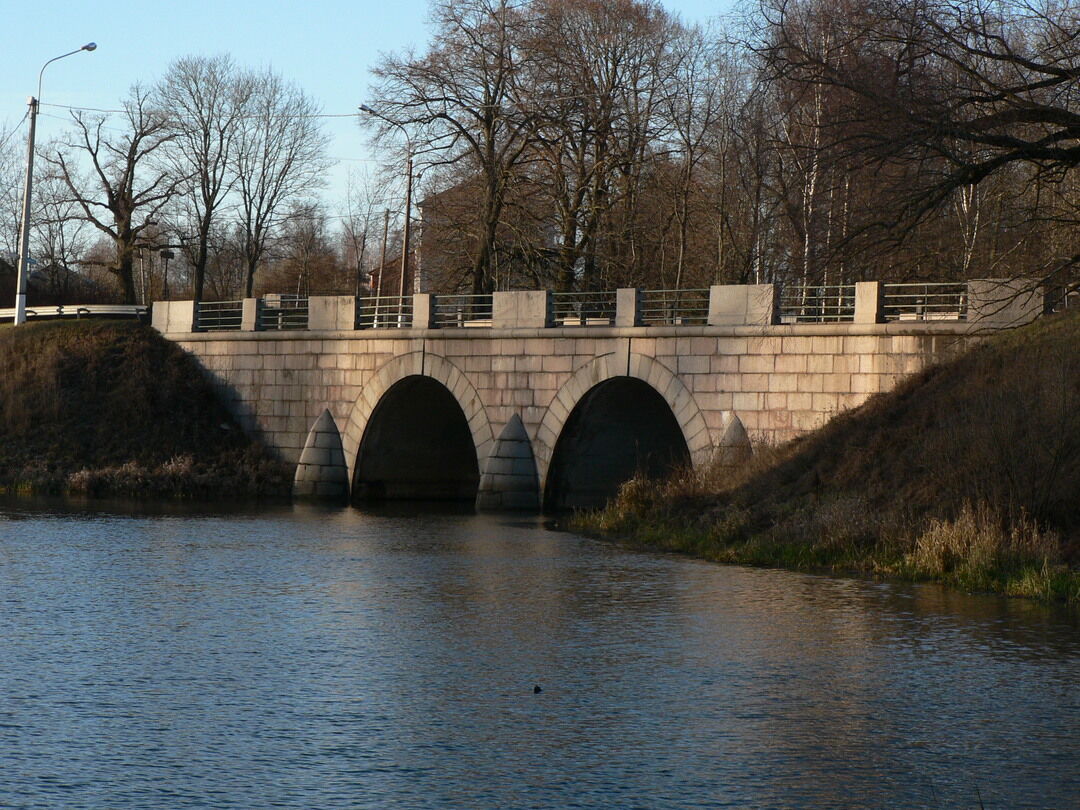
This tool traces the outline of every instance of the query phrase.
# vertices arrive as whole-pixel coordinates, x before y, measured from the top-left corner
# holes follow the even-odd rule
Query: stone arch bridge
[[[889,293],[889,285],[857,284],[809,307],[805,295],[792,309],[770,285],[709,288],[694,295],[620,290],[605,297],[567,299],[542,291],[496,293],[486,298],[418,295],[403,299],[355,299],[351,297],[273,298],[209,304],[157,302],[152,315],[155,327],[198,359],[241,424],[297,466],[297,494],[333,497],[474,499],[487,508],[557,509],[598,504],[638,469],[657,475],[680,463],[705,464],[718,454],[733,464],[756,442],[779,442],[802,434],[994,329],[1029,319],[1040,311],[1034,296],[1018,296],[994,306],[999,286],[972,282],[951,291]]]

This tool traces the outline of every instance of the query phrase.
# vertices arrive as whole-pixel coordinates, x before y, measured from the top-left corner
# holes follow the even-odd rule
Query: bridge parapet
[[[1044,312],[1044,295],[1037,282],[1021,279],[1001,279],[948,283],[903,283],[859,282],[848,285],[717,285],[701,290],[644,290],[629,288],[593,293],[554,293],[546,290],[496,292],[488,295],[444,295],[424,293],[392,300],[348,296],[274,297],[208,304],[179,301],[155,302],[152,323],[165,334],[203,331],[259,331],[276,328],[309,331],[348,331],[356,329],[439,329],[462,328],[527,329],[670,326],[760,327],[830,323],[869,324],[932,321],[963,321],[995,328],[1026,323]],[[222,318],[222,306],[233,315]]]

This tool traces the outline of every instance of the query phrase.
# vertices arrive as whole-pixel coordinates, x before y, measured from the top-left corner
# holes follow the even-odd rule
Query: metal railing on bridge
[[[674,290],[644,290],[640,293],[638,315],[641,323],[645,325],[702,325],[707,323],[710,303],[710,291],[706,289],[676,289]]]
[[[268,295],[261,299],[261,304],[258,311],[258,329],[267,331],[302,330],[308,329],[309,315],[308,298],[304,296],[286,295]]]
[[[491,294],[454,294],[450,295],[433,295],[432,316],[432,326],[439,328],[466,327],[492,327],[492,314],[493,298]]]
[[[196,306],[195,319],[195,331],[241,331],[243,320],[243,300],[233,301],[198,302]]]
[[[552,313],[552,320],[555,326],[607,326],[615,324],[617,293],[613,290],[605,291],[573,292],[555,292],[551,293]]]
[[[855,315],[855,292],[856,288],[854,284],[840,285],[798,285],[782,286],[778,301],[778,314],[780,323],[826,323],[853,322]]]
[[[715,285],[706,289],[633,289],[561,292],[538,290],[505,291],[492,294],[418,294],[403,296],[317,296],[310,298],[287,295],[219,302],[165,301],[154,305],[154,325],[168,332],[205,331],[311,330],[431,328],[472,328],[523,329],[640,326],[669,329],[687,326],[764,326],[772,324],[861,324],[925,321],[931,330],[939,320],[993,323],[1007,319],[1013,323],[1076,304],[1077,289],[1041,290],[1037,280],[980,280],[965,282],[869,282],[829,285]],[[62,315],[92,314],[105,308],[66,308]],[[14,313],[0,310],[0,318]]]
[[[361,297],[356,300],[355,323],[355,329],[382,328],[408,328],[412,326],[413,318],[413,296],[375,296]]]
[[[936,320],[964,320],[967,316],[968,291],[966,282],[950,282],[946,283],[882,283],[882,313],[885,321]]]

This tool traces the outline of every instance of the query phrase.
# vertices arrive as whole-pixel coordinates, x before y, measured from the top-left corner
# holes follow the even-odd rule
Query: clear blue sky
[[[113,109],[135,81],[155,81],[173,60],[185,55],[231,53],[238,64],[251,67],[271,66],[318,101],[326,114],[350,114],[369,97],[370,67],[384,53],[426,47],[428,0],[267,2],[263,0],[165,1],[136,5],[92,3],[85,0],[40,0],[24,3],[4,0],[8,29],[0,55],[0,123],[16,124],[26,110],[26,98],[36,92],[37,73],[46,60],[94,40],[99,46],[94,53],[80,53],[50,65],[45,72],[38,142],[63,130],[66,111],[47,106],[56,104]],[[354,118],[326,119],[326,129],[333,137],[331,155],[339,161],[326,194],[328,203],[343,195],[349,167],[373,166],[374,158]],[[703,23],[732,7],[732,0],[666,0],[663,5],[686,21]]]

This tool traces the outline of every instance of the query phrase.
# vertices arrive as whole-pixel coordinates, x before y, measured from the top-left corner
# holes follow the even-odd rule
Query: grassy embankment
[[[954,361],[928,369],[890,393],[878,395],[810,435],[780,447],[763,449],[745,466],[680,473],[665,481],[632,480],[605,510],[576,517],[575,528],[643,546],[686,553],[716,561],[807,570],[864,573],[887,578],[940,581],[970,591],[987,591],[1080,603],[1080,319],[1076,315],[1048,318],[1025,328],[996,336]]]
[[[292,471],[243,434],[214,395],[213,389],[190,357],[145,325],[115,321],[40,322],[0,332],[0,491],[28,493],[65,493],[135,497],[269,497],[288,496]]]

